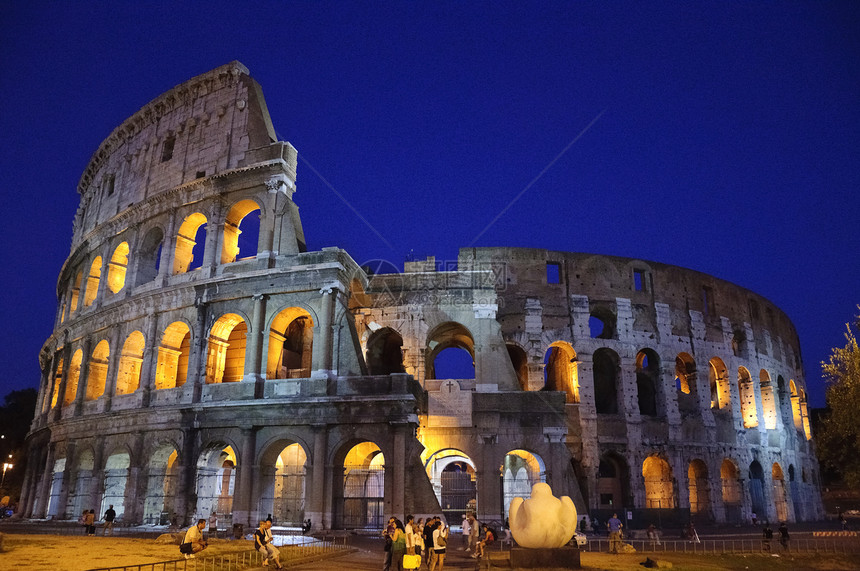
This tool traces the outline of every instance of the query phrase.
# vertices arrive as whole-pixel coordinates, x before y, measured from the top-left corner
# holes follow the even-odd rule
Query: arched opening
[[[742,495],[740,481],[740,473],[738,468],[732,460],[724,459],[721,465],[720,471],[722,495],[722,499],[724,506],[726,521],[730,523],[739,523],[743,520],[742,513]]]
[[[207,219],[202,213],[193,213],[185,218],[177,234],[174,256],[173,274],[180,274],[201,267],[205,248]]]
[[[645,459],[642,470],[645,484],[645,508],[651,508],[670,509],[675,507],[674,482],[672,471],[668,461],[658,456],[652,455]]]
[[[589,319],[589,332],[591,338],[600,339],[615,339],[615,328],[616,318],[612,311],[607,308],[596,307],[591,311]]]
[[[682,415],[694,415],[698,413],[697,380],[697,375],[695,361],[688,353],[682,352],[677,355],[675,361],[675,378],[676,394],[679,410]]]
[[[137,262],[137,269],[135,279],[136,286],[151,282],[157,277],[160,267],[160,262],[163,245],[164,234],[161,228],[155,227],[149,230],[144,237],[136,254]]]
[[[75,313],[78,309],[80,294],[80,289],[82,284],[83,274],[80,270],[75,277],[74,283],[71,294],[70,307],[70,313]]]
[[[172,444],[163,444],[152,453],[148,467],[146,495],[144,501],[143,523],[147,525],[167,525],[172,523],[170,519],[175,510],[175,500],[178,483],[178,452]]]
[[[629,479],[628,468],[625,460],[617,454],[611,453],[601,457],[598,468],[597,492],[600,509],[619,509],[625,506],[629,493],[628,483]]]
[[[304,522],[307,458],[306,453],[300,444],[293,442],[288,444],[284,440],[276,443],[270,454],[265,455],[261,462],[264,476],[264,486],[259,508],[259,513],[264,514],[270,513],[275,521],[282,525],[293,526],[299,526]],[[271,458],[272,454],[276,454],[275,458]]]
[[[695,459],[690,462],[688,470],[688,476],[690,511],[692,515],[704,517],[710,519],[710,497],[708,469],[705,463],[700,459]]]
[[[84,295],[84,307],[91,307],[97,296],[102,268],[102,258],[98,255],[93,261],[91,265],[86,284]]]
[[[526,352],[519,346],[511,343],[507,343],[506,346],[508,354],[517,377],[518,383],[521,389],[525,391],[529,389],[528,377],[528,358]]]
[[[749,428],[758,426],[758,422],[754,387],[751,378],[749,371],[744,367],[738,367],[738,384],[741,407],[741,411],[744,427]]]
[[[279,312],[270,325],[267,364],[267,379],[304,378],[310,377],[312,362],[313,328],[314,324],[310,315],[306,310],[295,307],[290,307]]]
[[[72,473],[72,480],[67,484],[69,487],[69,497],[67,501],[67,505],[71,506],[71,515],[78,516],[86,509],[95,509],[91,504],[91,492],[93,484],[94,456],[92,450],[88,448],[78,452],[76,465]]]
[[[46,517],[51,518],[56,518],[61,514],[61,510],[64,506],[59,506],[59,499],[63,486],[63,479],[66,463],[66,458],[60,458],[55,460],[51,475],[51,482],[46,509]]]
[[[202,452],[197,461],[197,508],[195,518],[208,518],[212,511],[222,514],[231,514],[236,475],[237,457],[232,447],[223,443],[213,443]]]
[[[129,244],[124,241],[117,246],[114,251],[108,264],[107,286],[111,292],[115,294],[122,290],[125,285],[128,264]]]
[[[803,428],[800,401],[800,397],[794,381],[790,380],[789,382],[792,417],[795,428],[799,433]]]
[[[142,362],[145,342],[143,334],[139,331],[134,331],[127,338],[123,346],[119,363],[119,368],[117,376],[116,395],[130,394],[134,392],[139,388]]]
[[[636,357],[636,370],[638,405],[640,414],[647,416],[658,416],[658,392],[660,384],[660,363],[658,355],[652,350],[646,349],[639,352]]]
[[[477,509],[477,475],[473,461],[460,450],[452,449],[445,449],[436,452],[429,457],[426,463],[427,476],[432,485],[443,514],[447,522],[460,522],[463,515],[469,512],[475,513]]]
[[[764,473],[762,467],[758,461],[753,461],[749,467],[749,488],[751,500],[751,511],[761,517],[766,517],[765,501],[764,494]]]
[[[94,349],[88,365],[88,371],[85,400],[91,401],[99,398],[104,394],[107,375],[109,352],[109,345],[107,340],[103,340],[98,343]]]
[[[727,369],[721,358],[715,357],[709,361],[709,382],[711,398],[711,409],[716,409],[720,410],[725,409],[730,406],[729,382]]]
[[[474,362],[474,341],[470,332],[461,324],[453,322],[446,322],[437,326],[428,334],[427,341],[426,379],[470,379],[475,378]]]
[[[776,429],[777,425],[777,405],[775,401],[774,392],[769,373],[765,369],[761,369],[759,377],[760,385],[760,389],[765,428],[772,430]]]
[[[772,469],[773,500],[776,512],[777,519],[783,523],[788,520],[788,513],[787,492],[781,467],[778,463],[773,463]]]
[[[394,373],[404,373],[403,358],[403,340],[401,335],[392,328],[384,327],[374,332],[369,338],[367,343],[366,360],[370,375],[386,375]]]
[[[336,524],[343,529],[381,529],[385,523],[384,501],[385,459],[380,448],[372,442],[364,441],[352,446],[345,455],[343,461],[343,480],[336,496]]]
[[[213,324],[209,334],[206,374],[206,384],[234,382],[241,381],[244,375],[244,368],[247,328],[245,322],[239,315],[230,313],[222,316]]]
[[[807,440],[811,440],[811,429],[809,421],[809,417],[807,399],[806,392],[802,389],[800,389],[800,400],[799,398],[800,405],[802,424],[804,434]]]
[[[501,470],[503,477],[503,488],[504,516],[508,516],[510,503],[516,497],[520,497],[525,500],[530,498],[532,487],[535,483],[546,483],[546,470],[544,462],[540,457],[528,451],[519,449],[510,451],[506,454]]]
[[[618,414],[617,384],[619,367],[619,360],[617,354],[610,349],[602,348],[593,353],[593,376],[596,412],[603,414]]]
[[[130,464],[130,456],[128,452],[124,451],[116,451],[108,457],[105,465],[104,476],[104,493],[100,511],[96,516],[105,512],[109,505],[113,505],[116,512],[116,519],[122,520],[124,513],[124,504]]]
[[[794,509],[795,521],[802,521],[807,519],[807,510],[805,502],[805,496],[802,492],[802,487],[803,483],[798,480],[794,465],[790,464],[788,469],[789,481],[789,486],[788,490]],[[806,481],[805,472],[801,470],[801,474],[804,483]]]
[[[74,402],[77,392],[83,355],[82,349],[78,349],[74,353],[70,363],[66,386],[66,390],[64,398],[64,404],[68,405]]]
[[[51,408],[56,407],[59,401],[59,394],[64,368],[64,362],[61,355],[56,355],[56,367],[54,371],[51,402]]]
[[[221,258],[221,264],[256,257],[258,246],[260,219],[260,207],[252,200],[246,199],[235,204],[230,210],[226,218],[224,226],[223,243]],[[257,216],[248,216],[256,211]]]
[[[165,330],[158,351],[156,370],[155,386],[156,390],[180,387],[186,383],[191,344],[191,335],[189,326],[181,320],[170,324]]]
[[[549,346],[544,358],[544,381],[546,390],[564,392],[568,403],[579,403],[578,359],[575,351],[567,342],[556,341]]]

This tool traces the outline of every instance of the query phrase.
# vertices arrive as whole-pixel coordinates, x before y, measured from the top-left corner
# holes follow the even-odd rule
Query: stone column
[[[180,525],[186,525],[196,509],[196,503],[188,499],[196,495],[195,484],[197,450],[196,429],[186,427],[182,429],[182,439],[177,458],[177,483],[175,497],[175,512]]]
[[[141,376],[139,389],[142,393],[141,406],[145,408],[149,406],[156,374],[158,355],[158,349],[159,343],[157,337],[159,313],[152,313],[148,318],[145,337],[145,348],[143,358],[141,365]]]
[[[113,394],[115,395],[118,370],[122,351],[122,347],[121,330],[119,326],[115,326],[113,330],[110,334],[110,351],[106,373],[104,397],[105,401],[104,412],[111,411]]]
[[[75,447],[76,445],[74,441],[67,441],[65,449],[65,465],[60,493],[57,500],[58,506],[57,515],[57,519],[66,519],[67,515],[66,510],[70,486],[72,482],[74,473],[73,468],[76,460],[75,455]]]
[[[238,466],[238,480],[233,496],[233,523],[242,523],[246,526],[251,526],[250,513],[254,501],[251,496],[253,467],[256,461],[256,427],[249,426],[241,428],[242,440],[240,456],[241,460]]]
[[[501,475],[499,469],[501,463],[496,456],[497,435],[484,433],[477,436],[481,445],[480,462],[477,466],[476,475],[478,479],[477,515],[479,520],[496,520],[502,511],[501,498]],[[450,524],[455,522],[447,522]]]
[[[146,480],[145,475],[146,458],[144,458],[144,432],[139,432],[135,434],[125,490],[125,513],[123,518],[126,522],[141,523],[143,514],[143,503],[145,499]]]
[[[29,518],[33,516],[35,510],[34,508],[38,494],[39,482],[38,473],[41,465],[38,459],[42,457],[41,450],[38,450],[33,444],[28,447],[28,457],[30,460],[27,465],[27,468],[22,488],[22,495],[25,499],[19,506],[17,514],[25,518]]]
[[[104,467],[105,462],[104,453],[104,447],[105,445],[103,436],[97,436],[94,445],[94,456],[92,478],[90,489],[90,493],[89,508],[85,507],[84,509],[95,509],[100,508],[104,487],[104,476],[105,472]]]
[[[334,307],[334,298],[336,294],[334,286],[325,286],[320,291],[321,296],[319,317],[320,321],[318,328],[319,333],[314,340],[313,346],[312,369],[312,377],[328,377],[333,373],[332,368],[333,341],[332,326]]]
[[[195,300],[195,305],[197,309],[197,317],[193,332],[194,344],[189,358],[188,377],[186,384],[190,381],[191,385],[191,402],[199,402],[202,394],[202,386],[205,381],[205,373],[208,343],[207,328],[208,303],[199,300]]]
[[[83,403],[86,393],[87,378],[89,373],[90,351],[92,350],[92,341],[90,337],[85,337],[81,345],[82,355],[82,360],[79,372],[79,377],[76,395],[73,405],[74,416],[80,416],[82,412]]]
[[[308,472],[310,481],[306,488],[310,492],[307,501],[306,518],[311,519],[313,530],[327,529],[331,524],[326,517],[330,511],[326,508],[325,482],[330,477],[326,468],[328,431],[326,425],[314,425],[313,430],[313,442],[312,463]]]
[[[262,294],[256,294],[251,297],[253,301],[252,328],[247,338],[246,357],[245,361],[246,365],[243,382],[255,382],[255,398],[262,398],[264,386],[265,377],[262,373],[262,362],[265,321],[266,313],[266,296]]]
[[[33,511],[33,515],[38,518],[44,518],[46,515],[48,500],[52,483],[53,475],[53,467],[55,459],[55,449],[56,443],[50,442],[48,446],[46,461],[39,487],[38,496]]]
[[[398,514],[405,514],[405,497],[406,483],[405,479],[406,451],[407,443],[411,432],[411,428],[408,424],[402,423],[392,425],[394,432],[392,441],[393,443],[393,463],[386,462],[391,468],[391,478],[385,477],[386,488],[391,487],[392,491],[391,498],[391,510],[387,513]]]
[[[63,369],[58,392],[57,395],[57,402],[54,412],[53,421],[59,421],[62,417],[62,410],[64,406],[64,401],[68,376],[68,372],[70,368],[71,354],[71,346],[67,334],[63,344],[62,355]]]

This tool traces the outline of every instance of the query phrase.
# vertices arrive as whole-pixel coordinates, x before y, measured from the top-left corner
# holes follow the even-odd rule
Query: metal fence
[[[716,539],[703,539],[698,543],[682,540],[662,540],[658,543],[651,540],[624,540],[625,544],[632,545],[636,552],[710,554],[736,554],[759,553],[766,554],[791,552],[795,553],[814,554],[851,554],[860,553],[860,540],[856,538],[810,538],[803,537],[790,539],[786,550],[776,538],[768,543],[758,538]],[[589,539],[587,544],[581,550],[593,552],[608,552],[611,547],[608,539]]]
[[[193,559],[182,559],[134,565],[97,568],[88,571],[237,571],[251,567],[262,565],[263,554],[255,550],[235,552],[208,556],[198,552]],[[291,540],[280,547],[280,562],[285,566],[319,558],[334,556],[349,551],[348,537],[330,538],[320,540],[309,537],[290,536]]]

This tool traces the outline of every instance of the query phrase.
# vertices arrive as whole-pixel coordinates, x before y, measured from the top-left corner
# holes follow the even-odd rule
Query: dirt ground
[[[6,534],[4,538],[5,552],[0,553],[0,571],[12,570],[31,571],[86,571],[97,568],[139,564],[178,559],[178,545],[160,544],[151,539],[44,535]],[[779,557],[760,555],[707,555],[665,554],[658,558],[672,563],[674,571],[847,571],[860,569],[857,560],[849,557],[822,555],[783,556]],[[308,571],[325,570],[348,571],[377,571],[381,566],[383,554],[375,545],[357,545],[359,550],[344,556],[305,564],[290,568]],[[647,554],[613,555],[602,553],[582,552],[582,569],[614,571],[641,570]],[[251,541],[229,541],[216,539],[212,541],[205,554],[216,554],[254,549]],[[475,569],[475,562],[461,552],[454,552],[446,561],[445,569]]]

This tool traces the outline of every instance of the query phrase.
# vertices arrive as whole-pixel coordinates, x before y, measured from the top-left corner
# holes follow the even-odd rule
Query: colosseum
[[[183,524],[216,511],[222,525],[249,524],[270,513],[277,524],[297,525],[309,518],[314,529],[379,529],[389,514],[443,515],[454,524],[467,509],[488,521],[503,520],[512,497],[529,495],[532,483],[548,482],[557,494],[572,497],[580,513],[600,517],[619,510],[634,528],[658,521],[667,526],[689,520],[739,523],[753,516],[786,522],[821,518],[818,466],[810,436],[799,340],[789,317],[765,298],[732,283],[689,269],[631,258],[519,248],[463,248],[454,270],[440,271],[433,259],[406,262],[403,272],[384,273],[360,266],[341,248],[307,251],[295,195],[297,150],[276,137],[261,89],[241,63],[233,62],[194,78],[157,97],[116,128],[98,147],[81,177],[70,252],[58,277],[55,329],[42,348],[39,401],[28,439],[29,460],[18,514],[24,518],[74,519],[86,508],[102,513],[111,503],[125,524]],[[462,374],[442,373],[443,353],[468,357]]]

